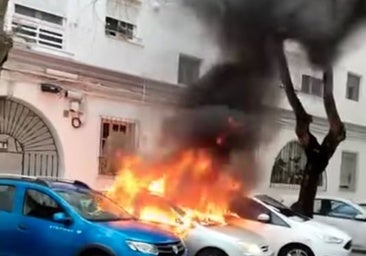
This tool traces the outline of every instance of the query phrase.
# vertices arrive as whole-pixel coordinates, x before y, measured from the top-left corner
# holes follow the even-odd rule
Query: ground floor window
[[[100,150],[99,167],[99,173],[103,175],[114,175],[119,171],[120,165],[121,157],[126,154],[134,152],[138,146],[138,125],[136,121],[119,118],[104,118],[104,116],[101,120]]]
[[[307,159],[305,152],[301,145],[298,141],[291,141],[284,146],[278,154],[275,160],[274,164],[272,168],[271,181],[271,187],[281,187],[292,188],[297,189],[301,183]],[[319,187],[325,188],[325,174],[320,177],[319,183]]]

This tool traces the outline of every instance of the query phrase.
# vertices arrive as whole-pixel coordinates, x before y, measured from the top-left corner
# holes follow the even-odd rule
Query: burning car
[[[196,218],[194,214],[184,210],[168,200],[158,195],[148,192],[140,194],[137,198],[136,197],[134,215],[146,220],[159,224],[163,227],[173,230],[182,236],[188,249],[188,256],[235,256],[239,255],[254,256],[256,255],[261,256],[273,255],[268,243],[260,236],[250,231],[232,226],[213,220],[200,218]]]
[[[253,197],[247,196],[236,198],[232,203],[231,210],[235,215],[227,216],[226,221],[233,225],[247,228],[261,235],[267,239],[278,256],[289,256],[293,255],[310,256],[327,256],[331,255],[344,256],[350,255],[352,243],[350,236],[335,228],[314,221],[309,218],[296,213],[276,200],[266,195],[257,195]]]

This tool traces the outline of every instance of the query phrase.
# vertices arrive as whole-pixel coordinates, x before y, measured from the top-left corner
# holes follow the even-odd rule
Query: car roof
[[[85,183],[81,181],[77,180],[70,180],[57,177],[39,176],[16,175],[12,174],[0,174],[0,181],[3,180],[7,180],[26,183],[35,184],[47,187],[54,189],[64,189],[68,190],[75,189],[90,189],[90,187]]]

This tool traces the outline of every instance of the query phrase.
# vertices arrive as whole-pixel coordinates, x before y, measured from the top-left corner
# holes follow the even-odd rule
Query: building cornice
[[[150,103],[178,105],[180,97],[185,90],[183,86],[164,82],[116,71],[106,69],[89,65],[83,63],[77,62],[70,58],[61,57],[45,53],[42,53],[23,48],[14,47],[9,53],[7,61],[4,66],[4,69],[15,72],[23,71],[33,75],[36,74],[50,80],[57,80],[69,86],[74,86],[81,83],[86,91],[102,91],[106,94],[114,96],[118,95],[123,98],[126,97],[145,102]],[[58,77],[47,74],[47,70],[54,70],[70,74],[73,78]]]
[[[290,129],[294,129],[296,123],[296,119],[294,114],[292,110],[282,109],[277,109],[276,112],[278,117],[277,121],[280,126],[286,128]],[[353,124],[355,123],[344,122],[346,129],[347,135],[347,139],[362,140],[366,140],[366,127],[361,125]],[[328,120],[325,118],[317,116],[313,116],[313,122],[311,125],[311,130],[315,133],[323,136],[327,134],[329,127]]]
[[[167,105],[177,107],[182,106],[180,103],[180,96],[187,90],[183,87],[178,85],[132,75],[121,72],[114,71],[77,62],[70,58],[61,57],[49,54],[37,52],[31,50],[14,47],[9,53],[8,59],[4,66],[9,72],[16,72],[23,71],[28,75],[41,77],[47,81],[51,81],[55,80],[64,86],[90,91],[102,94],[109,98],[149,104]],[[278,118],[277,122],[281,127],[289,129],[294,129],[296,122],[294,114],[291,110],[276,108],[275,113]],[[351,123],[345,123],[347,131],[347,139],[359,139],[366,140],[366,127],[364,126]],[[321,135],[325,135],[328,130],[328,122],[326,118],[314,116],[311,128],[314,133]],[[77,78],[71,79],[63,79],[50,75],[46,73],[47,69],[51,69],[72,74]]]

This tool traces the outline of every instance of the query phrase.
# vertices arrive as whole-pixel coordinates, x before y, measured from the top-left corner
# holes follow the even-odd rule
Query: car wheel
[[[199,253],[198,252],[196,256],[229,256],[226,253],[221,250],[213,248],[202,249]]]
[[[299,244],[297,245],[293,245],[287,246],[280,250],[278,256],[315,256],[311,250],[307,247]]]

